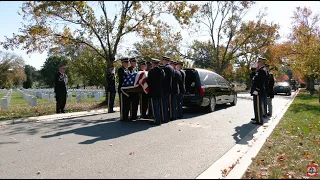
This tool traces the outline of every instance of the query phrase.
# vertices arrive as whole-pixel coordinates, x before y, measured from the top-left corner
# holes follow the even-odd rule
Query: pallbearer
[[[180,73],[181,75],[181,81],[179,83],[179,89],[180,91],[177,97],[177,105],[178,113],[177,118],[182,119],[183,117],[183,98],[185,91],[186,93],[185,86],[185,78],[186,76],[184,70],[182,70],[183,65],[183,61],[181,61],[177,63],[176,68]]]
[[[127,94],[129,94],[130,104],[130,120],[137,120],[137,114],[139,103],[139,93],[133,92],[131,92]],[[131,66],[127,69],[129,69],[130,73],[134,73],[138,72],[138,66],[137,68],[136,58],[134,57],[129,59]]]
[[[170,105],[170,120],[176,120],[177,118],[177,96],[179,93],[179,86],[178,84],[181,80],[181,75],[179,71],[177,69],[176,71],[176,66],[177,62],[172,60],[171,61],[171,66],[172,66],[174,70],[174,74],[172,78],[172,84],[171,97],[169,105]]]
[[[130,100],[129,97],[128,97],[122,93],[121,88],[123,84],[124,80],[130,73],[128,69],[129,63],[129,59],[127,58],[123,58],[119,60],[121,60],[122,66],[118,69],[118,73],[117,73],[119,80],[118,91],[120,103],[120,120],[123,121],[129,121],[128,115],[129,113],[130,104]]]
[[[153,110],[153,115],[155,122],[157,125],[161,125],[162,118],[161,107],[161,101],[163,94],[163,80],[165,76],[164,71],[158,66],[160,61],[161,60],[156,59],[152,59],[152,64],[153,68],[149,71],[148,76],[147,82],[149,87],[149,94],[151,98],[152,106],[151,106]]]
[[[147,116],[147,112],[149,104],[148,99],[149,101],[148,95],[146,93],[142,92],[143,93],[139,93],[140,96],[139,100],[140,98],[140,110],[141,118],[147,119],[148,118]],[[147,67],[147,65],[146,61],[140,61],[139,64],[139,71],[146,71]]]
[[[108,85],[107,90],[107,98],[108,112],[111,113],[116,112],[113,110],[114,104],[114,103],[116,92],[115,77],[114,66],[112,65],[113,66],[109,67],[107,75],[107,81]]]
[[[174,75],[174,70],[172,66],[170,64],[170,58],[165,56],[163,56],[162,59],[162,65],[163,65],[162,69],[164,70],[165,76],[163,82],[163,88],[162,105],[162,111],[163,117],[162,121],[165,122],[169,122],[170,118],[170,112],[169,107],[170,109],[169,102],[171,101],[172,85],[172,78]]]

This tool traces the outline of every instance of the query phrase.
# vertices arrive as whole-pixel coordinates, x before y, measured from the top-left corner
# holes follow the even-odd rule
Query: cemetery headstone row
[[[19,89],[18,90],[18,91],[20,94],[28,103],[30,105],[33,107],[37,106],[37,97],[34,96],[26,93],[23,91]]]
[[[9,106],[11,99],[12,89],[10,89],[5,96],[1,98],[1,109],[5,110],[9,108]]]

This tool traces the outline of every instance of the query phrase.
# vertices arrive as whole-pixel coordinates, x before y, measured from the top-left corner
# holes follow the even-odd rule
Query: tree
[[[272,66],[278,64],[274,58],[270,57],[270,49],[269,51],[270,46],[274,45],[276,40],[280,37],[278,33],[279,25],[271,23],[269,25],[266,21],[262,21],[262,15],[257,22],[253,21],[246,22],[242,23],[242,24],[234,39],[231,43],[232,44],[239,42],[245,42],[239,47],[239,51],[237,53],[239,57],[236,62],[239,64],[242,63],[242,69],[246,75],[246,85],[247,89],[251,87],[251,80],[249,75],[251,71],[250,69],[254,66],[254,64],[259,56],[265,56],[268,60],[268,64]]]
[[[0,51],[0,88],[11,88],[14,86],[16,87],[21,85],[24,80],[25,80],[26,76],[24,72],[24,60],[19,56],[13,53],[5,52]]]
[[[232,41],[235,37],[238,30],[241,24],[243,18],[246,13],[255,2],[249,1],[210,1],[212,2],[207,2],[202,5],[199,12],[197,13],[195,22],[197,26],[197,31],[200,32],[206,31],[210,37],[210,40],[206,42],[202,42],[195,40],[191,46],[187,57],[195,61],[195,64],[205,64],[209,65],[219,74],[223,74],[224,69],[225,69],[230,65],[231,61],[235,59],[235,55],[238,51],[240,47],[244,44],[249,37],[253,36],[254,33],[249,34],[243,41]]]
[[[26,75],[26,80],[23,84],[23,88],[32,88],[33,84],[36,74],[36,70],[33,66],[27,65],[24,66],[24,71]]]
[[[61,64],[68,65],[69,60],[67,57],[63,56],[52,56],[48,57],[44,63],[44,64],[40,72],[42,76],[44,83],[51,88],[54,87],[54,77],[55,75],[58,71],[58,66]],[[66,74],[69,74],[68,71],[69,70],[67,67]],[[69,80],[69,75],[68,78]]]
[[[85,87],[85,85],[98,86],[105,86],[106,82],[105,75],[107,70],[106,67],[106,63],[104,59],[95,52],[85,46],[83,46],[77,50],[77,55],[73,56],[69,64],[70,64],[70,69],[77,79],[81,80],[82,83]]]
[[[110,67],[115,58],[119,44],[124,36],[132,32],[140,33],[144,31],[148,31],[149,27],[155,24],[154,20],[158,18],[162,14],[168,13],[173,15],[180,24],[186,24],[190,23],[190,19],[199,7],[191,4],[189,6],[186,2],[150,1],[119,1],[120,9],[112,19],[107,10],[107,6],[105,1],[98,1],[101,16],[93,9],[93,5],[88,2],[82,1],[26,1],[21,8],[24,20],[23,26],[20,30],[20,34],[13,34],[12,38],[6,38],[6,41],[0,43],[5,49],[12,48],[18,48],[21,44],[28,53],[37,51],[41,52],[56,45],[65,44],[69,44],[75,46],[80,45],[86,45],[107,61],[107,67]],[[63,27],[62,30],[56,27],[61,27],[61,23]]]
[[[182,37],[180,33],[181,32],[173,33],[172,29],[167,23],[163,23],[159,21],[160,22],[156,23],[154,28],[147,31],[143,32],[142,37],[143,35],[143,40],[144,41],[135,43],[134,46],[137,50],[141,56],[159,58],[163,56],[168,56],[172,58],[172,59],[181,60],[180,54],[179,53],[180,47],[179,47],[182,40]]]
[[[307,81],[307,88],[312,95],[315,91],[314,84],[314,80],[318,77],[320,77],[320,59],[319,55],[320,51],[320,39],[319,35],[320,30],[318,24],[320,20],[320,14],[313,14],[311,10],[307,8],[303,8],[297,7],[293,17],[292,28],[292,32],[290,35],[290,42],[292,50],[295,53],[290,56],[289,61],[293,69],[304,75],[304,76]]]

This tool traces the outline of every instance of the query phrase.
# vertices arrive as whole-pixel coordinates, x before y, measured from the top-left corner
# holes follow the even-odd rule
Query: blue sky
[[[303,7],[305,6],[311,8],[312,11],[319,13],[320,9],[320,1],[258,1],[247,15],[246,14],[245,20],[253,20],[258,13],[261,8],[267,7],[268,9],[267,21],[276,23],[280,24],[280,34],[283,38],[280,40],[284,40],[290,31],[291,23],[291,18],[290,18],[293,14],[293,12],[297,6]],[[22,17],[17,14],[20,6],[21,8],[22,2],[20,1],[0,1],[0,41],[4,41],[5,36],[12,37],[12,33],[18,33],[19,28],[21,27]],[[44,62],[47,57],[47,53],[45,52],[41,54],[37,53],[33,53],[27,56],[26,51],[16,49],[18,50],[14,50],[15,53],[23,57],[26,63],[33,66],[37,69],[40,69]],[[136,37],[133,32],[124,38],[124,43],[121,44],[120,49],[131,47],[134,42],[140,39]],[[199,36],[190,36],[187,31],[183,30],[182,33],[184,39],[183,44],[185,45],[190,42],[194,39],[198,39],[205,40],[209,38],[205,36],[197,37]],[[116,2],[108,2],[108,12],[112,14],[115,12],[115,7],[113,4]],[[160,19],[165,19],[169,17],[163,17]],[[180,30],[180,28],[176,28],[176,30]],[[4,50],[1,46],[0,50]]]

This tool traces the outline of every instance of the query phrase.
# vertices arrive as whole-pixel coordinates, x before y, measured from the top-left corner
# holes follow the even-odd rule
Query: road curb
[[[244,174],[251,163],[253,158],[257,155],[260,150],[265,142],[281,119],[299,92],[299,89],[294,96],[282,109],[278,114],[262,126],[257,126],[251,131],[233,147],[219,159],[210,166],[209,168],[199,175],[196,179],[241,179]]]
[[[85,111],[69,113],[61,114],[57,114],[41,116],[34,117],[22,118],[12,120],[8,120],[3,122],[0,122],[0,126],[16,124],[20,123],[37,122],[46,122],[56,120],[70,119],[73,118],[89,116],[103,114],[107,114],[109,110],[105,109],[100,109],[98,110]],[[115,107],[114,109],[115,111],[119,111],[120,109],[119,107]]]

